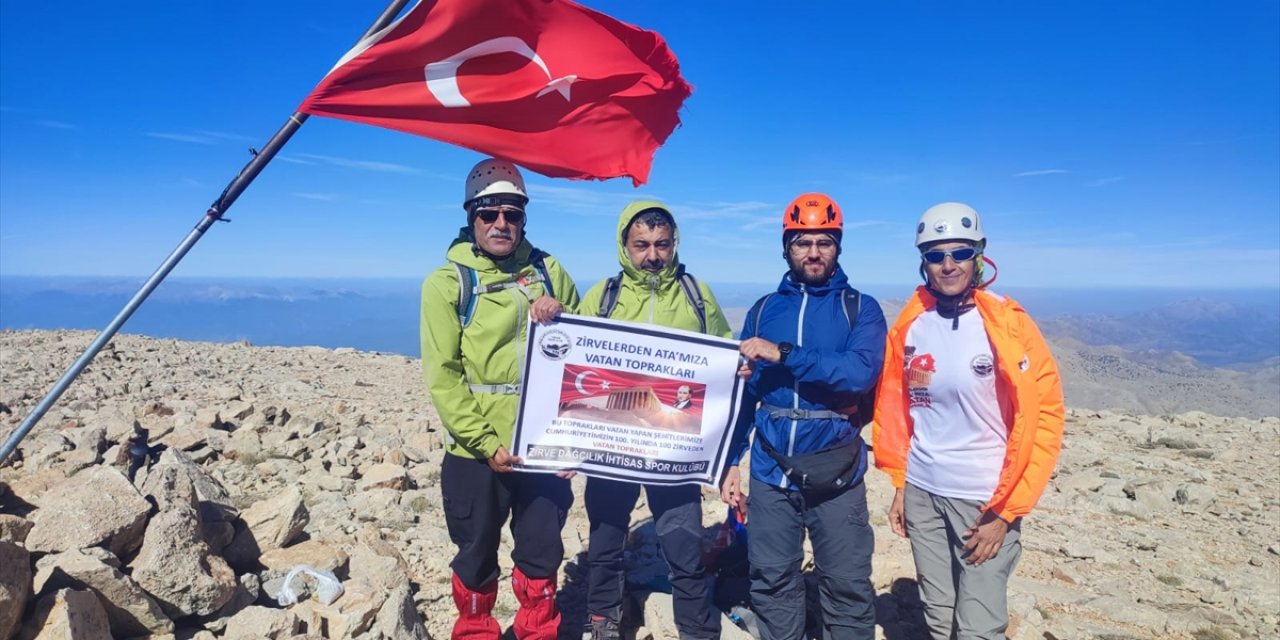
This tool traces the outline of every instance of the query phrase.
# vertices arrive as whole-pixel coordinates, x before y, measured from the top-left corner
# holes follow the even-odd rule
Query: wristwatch
[[[777,344],[780,356],[778,363],[780,364],[784,364],[795,346],[788,342],[781,342]]]

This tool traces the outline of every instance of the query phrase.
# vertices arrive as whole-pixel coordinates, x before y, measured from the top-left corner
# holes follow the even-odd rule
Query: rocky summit
[[[443,430],[426,395],[418,361],[401,356],[315,348],[271,348],[119,336],[101,353],[0,470],[0,638],[272,638],[447,638],[453,621],[449,561],[453,551],[443,520],[438,486]],[[1070,409],[1061,463],[1039,506],[1023,524],[1024,554],[1010,587],[1013,638],[1259,638],[1280,636],[1280,419],[1219,417],[1200,412],[1144,416],[1126,411]],[[8,435],[94,336],[88,332],[0,332],[0,434]],[[877,542],[873,565],[879,638],[926,638],[908,543],[890,533],[885,516],[892,491],[885,476],[872,470],[867,479]],[[661,556],[642,498],[629,542],[629,625],[638,639],[676,639]],[[584,621],[586,522],[580,476],[573,481],[579,499],[564,530],[565,554],[559,603],[566,616],[561,638],[581,638]],[[712,548],[726,512],[715,491],[704,492],[705,545]],[[735,608],[725,615],[725,638],[750,638],[750,612]],[[518,603],[504,586],[496,610],[509,626]],[[718,582],[724,598],[741,585],[727,570]],[[503,534],[502,571],[510,576],[510,535]],[[301,565],[312,570],[285,581]]]

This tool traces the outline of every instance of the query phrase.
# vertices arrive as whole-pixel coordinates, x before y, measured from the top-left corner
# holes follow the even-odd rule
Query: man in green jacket
[[[560,618],[554,599],[563,550],[560,532],[573,499],[567,478],[544,474],[511,473],[520,460],[509,453],[524,365],[524,350],[530,314],[538,322],[548,322],[563,308],[576,308],[579,299],[574,283],[557,260],[533,247],[525,237],[527,195],[521,173],[509,162],[492,159],[479,162],[467,177],[464,200],[467,222],[447,252],[448,263],[431,273],[423,283],[420,328],[423,369],[430,395],[448,435],[440,479],[447,528],[458,551],[452,562],[452,592],[459,614],[451,635],[452,640],[498,640],[502,630],[491,614],[497,598],[498,550],[502,526],[510,515],[514,542],[512,586],[520,606],[513,627],[518,640],[555,640]]]
[[[587,479],[585,499],[590,526],[588,611],[591,615],[592,640],[618,640],[624,586],[623,553],[632,512],[644,485],[661,546],[670,568],[675,619],[681,640],[720,638],[720,616],[708,602],[705,576],[701,561],[701,489],[696,485],[645,485],[594,477]],[[637,201],[624,208],[618,226],[620,274],[596,284],[587,293],[578,309],[579,313],[701,332],[731,338],[732,332],[710,289],[687,274],[677,256],[678,230],[670,210],[655,201]]]

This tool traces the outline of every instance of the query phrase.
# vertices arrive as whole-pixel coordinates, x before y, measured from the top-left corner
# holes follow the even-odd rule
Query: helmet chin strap
[[[981,286],[978,281],[980,277],[980,272],[976,272],[969,284],[961,293],[950,295],[942,293],[933,287],[929,280],[923,261],[920,266],[920,273],[926,289],[936,300],[936,309],[939,315],[952,321],[952,330],[958,330],[959,317],[975,307],[972,301],[972,292]]]

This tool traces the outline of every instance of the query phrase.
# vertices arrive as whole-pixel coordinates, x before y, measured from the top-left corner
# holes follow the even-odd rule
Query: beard
[[[792,277],[794,281],[810,286],[816,286],[826,284],[834,274],[837,264],[836,258],[834,256],[829,260],[820,259],[811,261],[803,259],[799,261],[788,259]],[[822,265],[822,269],[816,269],[814,265]]]

